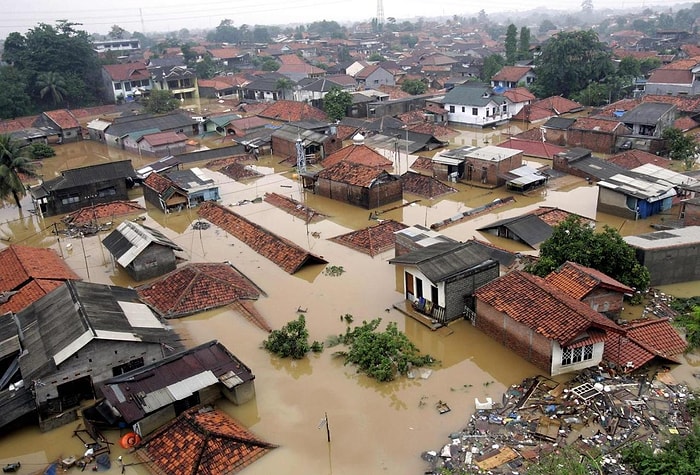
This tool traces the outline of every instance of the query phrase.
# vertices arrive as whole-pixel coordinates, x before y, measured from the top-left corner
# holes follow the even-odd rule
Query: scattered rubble
[[[421,456],[430,466],[424,474],[437,474],[449,470],[459,473],[518,474],[525,473],[529,465],[562,446],[570,446],[582,455],[599,458],[601,473],[616,475],[635,472],[621,464],[621,449],[634,441],[647,441],[659,448],[672,434],[684,434],[690,431],[692,420],[686,409],[686,400],[695,397],[685,385],[675,383],[669,373],[662,371],[650,378],[648,373],[622,375],[599,367],[582,371],[568,383],[560,383],[542,376],[526,379],[519,384],[511,386],[503,395],[501,401],[475,399],[476,410],[464,428],[449,435],[451,441],[438,450],[426,451]]]

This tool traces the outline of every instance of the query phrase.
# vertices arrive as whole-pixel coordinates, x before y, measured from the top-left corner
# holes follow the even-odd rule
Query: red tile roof
[[[195,407],[185,412],[169,423],[146,438],[136,452],[137,456],[148,464],[149,469],[160,475],[188,474],[207,475],[230,475],[238,472],[266,454],[276,446],[263,441],[250,432],[245,427],[222,411],[209,408]]]
[[[84,207],[65,216],[63,222],[78,226],[89,224],[106,219],[112,219],[116,217],[134,213],[140,213],[146,210],[135,201],[116,201],[113,202]]]
[[[52,248],[37,248],[26,246],[12,245],[0,251],[0,292],[17,290],[28,281],[41,279],[56,280],[78,280],[81,278],[71,270]]]
[[[310,253],[288,240],[273,233],[226,208],[212,201],[207,201],[198,207],[199,215],[223,229],[280,267],[286,272],[293,274],[306,264],[323,264],[328,263],[325,259]]]
[[[413,172],[407,172],[401,176],[402,183],[404,192],[413,194],[432,199],[447,194],[456,192],[457,190],[432,177]]]
[[[556,341],[562,346],[566,346],[591,327],[605,330],[620,331],[616,324],[592,309],[586,304],[575,299],[543,279],[525,272],[516,270],[488,283],[476,290],[475,295],[479,300],[488,304],[518,322],[532,329],[545,337]]]
[[[404,224],[391,220],[386,220],[376,225],[331,238],[330,240],[367,254],[371,256],[381,253],[393,248],[395,243],[395,232],[408,227]]]
[[[604,358],[630,370],[638,369],[656,357],[678,363],[677,356],[685,351],[687,344],[673,327],[668,319],[644,319],[633,321],[622,327],[625,333],[621,335],[608,335],[604,348]]]
[[[124,63],[108,65],[104,65],[103,68],[108,74],[112,81],[119,81],[142,80],[150,79],[150,75],[147,69],[145,62],[141,61],[139,62]]]
[[[527,214],[532,214],[537,216],[552,227],[560,224],[568,218],[572,216],[578,216],[582,224],[585,224],[593,226],[595,224],[595,220],[583,217],[571,212],[554,207],[546,206],[541,206]]]
[[[304,120],[315,119],[322,121],[328,120],[326,114],[321,110],[305,103],[296,101],[280,100],[268,106],[257,115],[261,117],[291,122]]]
[[[330,167],[342,161],[347,161],[371,167],[386,169],[393,169],[393,162],[371,148],[363,144],[351,144],[329,155],[322,161],[321,165],[325,168]]]
[[[38,116],[28,116],[9,120],[4,120],[0,121],[0,133],[7,133],[19,131],[25,129],[32,127]]]
[[[60,110],[47,111],[43,113],[62,129],[79,128],[80,124],[74,115],[69,110],[65,109],[58,109]]]
[[[0,305],[0,309],[2,313],[10,311],[16,312],[24,308],[62,284],[65,280],[80,280],[79,276],[69,268],[53,249],[47,248],[37,248],[26,246],[12,245],[0,251],[0,293],[6,293],[7,300]]]
[[[693,84],[694,77],[693,73],[689,70],[661,69],[657,69],[652,72],[647,80],[647,84],[656,84],[689,85]]]
[[[557,269],[545,277],[545,280],[567,293],[572,297],[578,300],[582,300],[592,291],[597,288],[602,288],[609,289],[622,294],[632,294],[634,290],[618,281],[595,269],[572,262],[566,262]]]
[[[15,293],[10,296],[8,300],[0,305],[0,315],[10,312],[17,313],[63,284],[66,280],[38,279],[30,281],[24,285]]]
[[[173,185],[172,181],[154,172],[149,174],[143,182],[144,185],[152,189],[158,193],[162,193],[169,187]]]
[[[290,214],[302,220],[306,223],[318,222],[326,218],[327,216],[315,210],[292,198],[275,193],[265,193],[264,197],[264,201],[271,204],[276,207],[281,209]]]
[[[185,142],[189,139],[185,134],[173,131],[166,131],[164,132],[160,132],[149,134],[144,135],[137,141],[144,141],[154,147]]]
[[[649,163],[665,168],[670,168],[671,164],[671,160],[641,150],[631,149],[612,156],[606,160],[624,168],[630,170]]]
[[[413,163],[410,168],[417,170],[433,170],[433,163],[431,158],[419,156]]]
[[[533,69],[529,66],[504,66],[500,71],[495,74],[492,78],[493,81],[498,81],[517,82],[521,80],[526,74]]]
[[[513,120],[523,120],[531,122],[541,120],[547,118],[561,115],[569,112],[573,112],[583,109],[582,105],[574,101],[558,96],[553,96],[532,103],[523,107],[518,113],[513,116]]]
[[[584,130],[591,131],[612,133],[617,132],[625,133],[627,130],[624,124],[618,120],[611,120],[606,118],[588,117],[577,118],[570,128],[571,129]]]
[[[379,176],[387,173],[380,169],[347,161],[339,161],[338,163],[322,170],[317,174],[318,178],[326,179],[332,181],[349,184],[356,186],[369,188]]]
[[[258,298],[261,293],[260,289],[231,265],[226,263],[192,263],[177,269],[148,284],[138,287],[137,291],[141,299],[152,307],[162,316],[166,318],[176,318],[227,305],[242,299],[253,300]]]
[[[683,116],[675,120],[672,127],[679,129],[684,132],[697,128],[700,124],[692,118],[687,116]]]
[[[516,88],[510,89],[504,92],[503,95],[510,100],[515,103],[519,103],[529,101],[535,101],[536,97],[525,87],[518,87]]]
[[[559,153],[566,151],[567,149],[542,140],[529,140],[512,137],[497,145],[500,147],[523,151],[523,155],[541,158],[552,159]]]

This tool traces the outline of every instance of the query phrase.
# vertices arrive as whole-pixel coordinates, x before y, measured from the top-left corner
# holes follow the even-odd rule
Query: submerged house
[[[23,383],[0,394],[0,412],[3,425],[32,412],[37,412],[41,429],[48,430],[75,420],[81,401],[95,398],[97,390],[107,379],[159,360],[182,348],[176,335],[164,325],[148,307],[139,301],[135,290],[120,287],[76,281],[68,281],[12,317],[3,317],[2,322],[12,321],[16,325],[15,334],[9,341],[14,341],[20,349],[18,364]],[[31,403],[17,408],[15,399],[19,401],[31,398]]]
[[[624,333],[614,322],[591,308],[589,304],[580,301],[544,279],[521,271],[513,271],[475,290],[476,308],[473,325],[550,375],[555,375],[576,371],[603,362],[604,343],[608,333]]]
[[[474,241],[461,242],[440,242],[399,255],[388,261],[403,268],[403,289],[405,297],[418,312],[430,318],[430,326],[440,326],[462,317],[471,315],[474,309],[474,290],[499,276],[499,262],[493,259]]]
[[[43,216],[52,216],[68,213],[86,206],[117,201],[128,201],[128,189],[133,186],[136,175],[130,160],[123,160],[62,171],[60,176],[43,182],[31,188],[30,193],[36,210]]]
[[[104,245],[120,266],[126,270],[130,277],[136,281],[141,281],[168,273],[176,268],[176,258],[175,251],[183,251],[180,247],[160,232],[149,227],[125,220],[102,241]]]
[[[322,170],[315,176],[314,191],[318,195],[369,209],[375,208],[404,199],[403,198],[402,183],[399,177],[392,175],[381,169],[344,160]]]
[[[637,260],[649,270],[651,279],[649,284],[653,286],[700,280],[700,226],[689,226],[685,228],[664,230],[645,234],[624,237],[625,242],[635,249]]]
[[[219,342],[211,341],[196,347],[182,351],[155,362],[106,380],[100,388],[104,399],[83,414],[86,418],[100,421],[114,427],[128,425],[138,434],[143,437],[176,418],[180,413],[194,406],[213,403],[223,396],[237,405],[243,404],[255,398],[254,376],[251,369]]]
[[[159,208],[166,213],[170,211],[196,207],[206,201],[220,201],[219,189],[214,180],[206,176],[200,168],[195,168],[180,170],[171,170],[162,174],[150,173],[143,182],[144,192],[144,199],[149,203]]]

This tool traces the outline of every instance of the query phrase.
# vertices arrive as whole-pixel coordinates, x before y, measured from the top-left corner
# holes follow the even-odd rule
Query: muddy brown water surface
[[[248,365],[256,376],[256,398],[241,407],[223,401],[219,405],[261,438],[279,447],[241,472],[247,474],[420,474],[427,465],[419,458],[422,451],[442,447],[450,433],[462,428],[474,409],[474,398],[499,397],[508,386],[541,372],[463,321],[433,332],[391,307],[404,298],[397,286],[397,269],[388,263],[393,251],[370,257],[327,239],[375,223],[368,219],[369,211],[303,192],[289,170],[279,165],[275,157],[265,156],[257,164],[264,177],[239,183],[217,172],[205,171],[220,184],[223,204],[273,232],[283,236],[346,271],[336,278],[324,274],[324,265],[309,266],[292,276],[215,226],[205,230],[193,230],[191,224],[198,219],[196,209],[165,215],[145,203],[138,189],[133,190],[133,198],[145,207],[143,223],[164,233],[185,250],[178,255],[189,262],[231,262],[266,292],[254,305],[274,328],[279,328],[304,310],[311,340],[325,341],[328,336],[343,333],[347,327],[340,316],[351,313],[356,323],[378,317],[397,324],[420,349],[441,361],[426,378],[400,379],[390,383],[378,383],[362,375],[333,356],[333,347],[300,361],[280,360],[260,348],[266,333],[229,308],[215,310],[169,322],[188,348],[216,338]],[[30,211],[33,206],[26,196],[21,210],[8,201],[0,209],[0,238],[3,242],[54,248],[84,280],[122,286],[139,285],[118,268],[100,242],[109,231],[83,238],[58,237],[50,231],[59,218],[40,218]],[[563,177],[532,196],[516,196],[516,202],[487,214],[441,230],[445,235],[461,240],[477,237],[513,251],[535,253],[526,246],[476,231],[479,226],[543,205],[560,207],[615,227],[624,235],[652,231],[650,220],[632,222],[595,212],[597,188],[576,178]],[[0,434],[0,465],[21,460],[20,473],[34,473],[61,456],[82,455],[85,449],[73,433],[79,421],[45,434],[31,427]],[[407,196],[405,202],[420,199],[417,203],[383,213],[380,217],[405,223],[429,225],[507,195],[504,189],[490,190],[454,184],[460,192],[436,199]],[[133,159],[135,169],[151,161],[89,142],[57,146],[58,156],[45,161],[40,171],[46,180],[63,170],[110,160]],[[236,205],[261,196],[272,191],[299,200],[329,217],[311,225],[263,202]],[[115,458],[123,454],[126,473],[147,474],[147,468],[118,446],[119,431],[108,431],[105,435],[113,444],[111,473],[123,473]],[[697,386],[692,375],[700,361],[693,354],[672,371],[678,380]],[[700,293],[700,281],[676,286],[664,286],[663,291],[686,296]],[[445,401],[452,410],[442,415],[435,409],[438,401]],[[331,443],[319,421],[328,413]],[[628,308],[630,316],[642,309]]]

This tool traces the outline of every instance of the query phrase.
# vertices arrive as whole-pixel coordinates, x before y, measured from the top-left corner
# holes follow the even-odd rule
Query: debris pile
[[[650,379],[647,373],[618,375],[602,368],[593,368],[582,371],[568,383],[560,383],[542,376],[527,379],[511,387],[504,393],[500,402],[489,400],[485,403],[475,399],[476,410],[463,430],[450,434],[451,441],[439,450],[423,452],[422,457],[430,466],[424,474],[437,474],[449,470],[457,473],[524,474],[529,464],[537,463],[540,458],[563,446],[571,446],[583,456],[597,457],[603,473],[614,475],[634,473],[619,462],[622,448],[635,441],[650,442],[655,448],[661,447],[671,435],[689,433],[692,421],[686,409],[686,400],[695,397],[685,385],[675,383],[668,372],[660,372]]]

